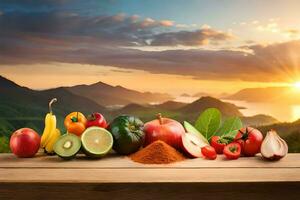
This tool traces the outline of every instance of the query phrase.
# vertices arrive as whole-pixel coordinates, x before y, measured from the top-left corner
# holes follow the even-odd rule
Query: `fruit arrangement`
[[[57,120],[52,109],[52,105],[58,100],[55,98],[49,102],[49,111],[45,117],[45,127],[41,137],[34,130],[27,128],[21,128],[13,133],[10,140],[10,147],[13,153],[19,157],[33,157],[42,148],[47,155],[56,155],[66,160],[74,159],[78,153],[82,153],[91,158],[100,158],[114,151],[118,154],[123,155],[128,155],[134,161],[149,164],[164,164],[183,160],[186,158],[202,158],[212,160],[216,159],[219,154],[224,154],[225,159],[234,160],[242,156],[249,157],[256,156],[259,152],[263,158],[267,160],[278,160],[284,157],[288,151],[288,147],[285,141],[273,130],[269,131],[265,138],[259,130],[251,127],[243,127],[241,120],[237,117],[231,117],[222,121],[220,111],[215,108],[209,108],[200,114],[194,125],[186,121],[182,124],[177,121],[158,114],[156,119],[145,123],[135,116],[123,115],[118,116],[108,124],[103,115],[97,112],[87,116],[80,112],[73,112],[67,115],[64,120],[64,124],[67,131],[63,135],[57,127]]]

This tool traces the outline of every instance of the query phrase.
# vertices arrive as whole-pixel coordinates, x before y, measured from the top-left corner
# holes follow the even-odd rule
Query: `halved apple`
[[[196,158],[203,157],[201,152],[201,148],[208,145],[207,144],[207,143],[202,140],[201,138],[196,135],[192,133],[184,133],[182,136],[181,140],[182,144],[182,149],[189,157]]]

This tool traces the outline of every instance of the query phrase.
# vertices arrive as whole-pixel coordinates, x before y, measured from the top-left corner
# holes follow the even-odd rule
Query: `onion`
[[[261,153],[264,158],[270,160],[278,160],[284,157],[288,152],[288,148],[287,143],[273,130],[269,130],[271,131],[268,131],[266,136],[262,143],[261,148]]]

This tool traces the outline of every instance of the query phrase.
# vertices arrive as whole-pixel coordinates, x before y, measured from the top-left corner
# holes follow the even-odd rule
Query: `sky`
[[[299,65],[300,61],[300,1],[294,0],[191,0],[187,1],[181,0],[111,0],[107,1],[85,0],[0,0],[0,74],[22,85],[36,89],[41,89],[80,84],[89,84],[100,81],[113,85],[119,85],[141,91],[164,92],[176,95],[184,93],[193,94],[200,92],[217,94],[234,92],[244,88],[254,87],[284,86],[300,81]]]

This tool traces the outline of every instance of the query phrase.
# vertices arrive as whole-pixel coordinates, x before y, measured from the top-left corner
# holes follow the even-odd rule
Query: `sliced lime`
[[[65,159],[71,159],[75,157],[75,156],[79,151],[81,147],[81,142],[78,136],[68,133],[69,134],[62,135],[57,141],[54,145],[54,152],[59,156]]]
[[[113,138],[110,132],[103,128],[97,127],[91,127],[87,129],[86,129],[82,135],[81,136],[82,145],[83,149],[88,156],[95,157],[101,157],[105,155],[112,149],[113,143]]]

